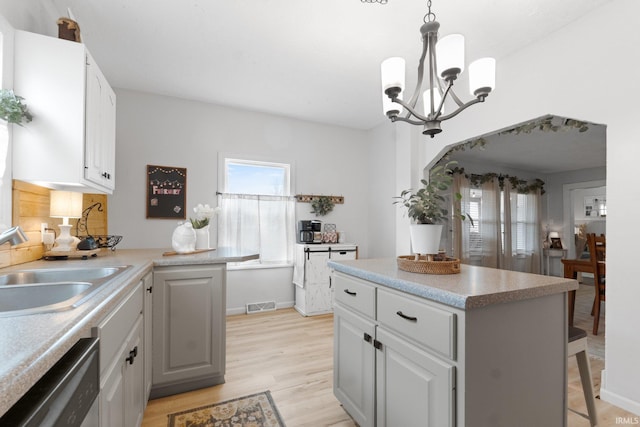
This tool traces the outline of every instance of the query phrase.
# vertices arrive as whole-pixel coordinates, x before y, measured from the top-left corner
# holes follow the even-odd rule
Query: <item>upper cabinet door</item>
[[[86,84],[86,104],[85,112],[86,116],[85,141],[85,179],[111,190],[115,189],[115,95],[100,70],[91,56],[87,53]]]
[[[52,188],[89,192],[112,193],[115,185],[115,95],[83,44],[22,31],[15,31],[14,89],[17,94],[24,97],[34,117],[33,121],[22,127],[14,125],[13,144],[13,178]]]

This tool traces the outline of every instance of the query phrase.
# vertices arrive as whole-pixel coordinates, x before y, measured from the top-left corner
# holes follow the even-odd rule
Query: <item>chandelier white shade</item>
[[[383,61],[381,65],[381,75],[383,90],[383,92],[390,88],[395,87],[400,88],[400,91],[404,90],[405,84],[405,62],[404,58],[398,57],[391,57]]]
[[[495,87],[495,74],[496,64],[494,58],[482,58],[470,64],[468,71],[470,92],[476,98],[465,103],[460,100],[453,90],[453,85],[456,80],[465,70],[465,58],[464,37],[460,34],[450,34],[438,40],[438,31],[440,26],[431,10],[431,0],[427,2],[429,10],[425,17],[421,29],[423,48],[418,68],[418,75],[414,93],[410,99],[404,96],[405,86],[405,59],[397,57],[388,58],[381,63],[381,77],[383,96],[383,111],[392,122],[401,121],[424,127],[423,134],[433,137],[442,131],[441,122],[451,118],[470,106],[483,101]],[[456,103],[456,109],[446,115],[444,106],[448,98]],[[418,99],[422,97],[422,103],[418,104]],[[407,114],[401,115],[405,109]],[[416,106],[422,107],[422,112]]]
[[[495,73],[496,63],[494,58],[482,58],[475,61],[469,65],[469,85],[471,96],[478,96],[478,94],[485,94],[484,96],[488,95],[489,92],[495,88]]]
[[[464,71],[465,50],[464,47],[464,37],[460,34],[451,34],[439,40],[436,44],[437,71],[439,76],[445,80],[454,79]]]

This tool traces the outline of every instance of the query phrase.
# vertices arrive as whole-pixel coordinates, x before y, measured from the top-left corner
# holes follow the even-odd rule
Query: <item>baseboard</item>
[[[618,407],[634,414],[640,415],[640,403],[619,395],[606,389],[606,370],[602,370],[601,375],[600,399]],[[633,425],[640,423],[640,416],[634,419]]]

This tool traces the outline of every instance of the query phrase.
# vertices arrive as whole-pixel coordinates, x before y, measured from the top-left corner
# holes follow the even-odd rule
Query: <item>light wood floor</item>
[[[166,427],[168,414],[266,390],[270,390],[280,414],[288,427],[355,426],[333,395],[332,386],[333,316],[331,315],[304,318],[292,309],[260,314],[228,316],[227,321],[227,360],[226,383],[218,386],[150,401],[143,422],[143,427]],[[586,413],[575,357],[569,360],[569,400],[571,408]],[[598,399],[596,403],[599,411],[600,427],[615,426],[616,417],[635,416]],[[597,393],[600,383],[600,373],[603,368],[603,361],[592,359],[592,371]],[[569,411],[569,427],[589,426],[589,422]]]

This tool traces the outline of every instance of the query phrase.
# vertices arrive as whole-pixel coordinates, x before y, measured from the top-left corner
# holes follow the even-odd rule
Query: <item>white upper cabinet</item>
[[[83,44],[22,31],[16,31],[15,42],[15,60],[14,89],[17,94],[23,97],[34,117],[33,121],[23,127],[15,126],[13,140],[13,178],[52,188],[86,192],[112,193],[115,187],[115,139],[116,101],[115,94],[90,54]]]

